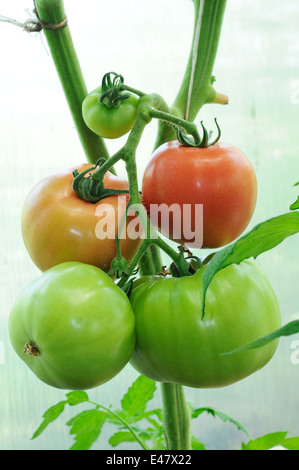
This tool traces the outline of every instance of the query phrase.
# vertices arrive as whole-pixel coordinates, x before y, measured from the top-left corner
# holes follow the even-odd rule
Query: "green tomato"
[[[109,276],[97,267],[77,262],[66,262],[49,269],[25,288],[15,301],[9,319],[9,333],[12,346],[16,352],[32,371],[45,383],[57,388],[68,389],[87,389],[103,384],[119,373],[128,362],[134,349],[135,338],[134,327],[134,317],[129,300],[123,291],[117,287]]]
[[[221,270],[216,274],[207,290],[205,315],[202,320],[202,306],[203,286],[202,277],[206,267],[200,268],[194,275],[177,278],[166,278],[146,276],[137,282],[131,294],[131,303],[135,316],[136,344],[131,363],[136,370],[147,377],[157,381],[175,383],[197,388],[206,388],[226,386],[242,379],[263,367],[273,356],[278,344],[276,340],[261,348],[243,351],[226,356],[222,355],[265,335],[280,327],[281,318],[278,302],[267,277],[262,269],[252,259],[237,265],[231,265]]]
[[[108,107],[99,101],[99,98],[101,94],[101,87],[98,87],[87,95],[83,101],[82,106],[82,113],[83,119],[87,126],[96,134],[104,138],[114,139],[120,137],[130,131],[134,123],[136,115],[138,103],[138,99],[135,95],[131,94],[130,97],[120,102],[119,107]]]

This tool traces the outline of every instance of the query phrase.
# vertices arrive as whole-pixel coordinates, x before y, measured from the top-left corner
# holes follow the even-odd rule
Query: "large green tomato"
[[[46,271],[23,290],[14,303],[9,320],[9,332],[11,343],[16,352],[32,371],[46,384],[63,389],[87,389],[103,384],[115,376],[129,361],[135,345],[134,317],[129,300],[124,292],[116,286],[110,277],[97,267],[77,262],[67,262],[56,266]]]
[[[131,361],[134,368],[142,374],[156,381],[176,383],[192,387],[205,388],[226,386],[242,379],[260,369],[272,358],[277,346],[276,340],[261,348],[243,351],[226,356],[222,355],[265,335],[280,327],[281,318],[278,302],[267,277],[264,272],[254,261],[249,260],[237,265],[231,265],[221,270],[216,274],[207,290],[205,315],[202,320],[202,302],[203,288],[202,277],[206,267],[199,269],[194,275],[177,278],[167,278],[148,276],[137,281],[131,296],[131,304],[135,314],[136,330],[136,345]]]

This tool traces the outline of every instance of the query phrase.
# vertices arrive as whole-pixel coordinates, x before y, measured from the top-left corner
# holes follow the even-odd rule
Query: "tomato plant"
[[[97,386],[111,379],[126,365],[131,356],[135,344],[134,317],[128,298],[122,290],[117,287],[109,276],[97,267],[77,262],[69,262],[54,266],[32,282],[20,293],[13,306],[9,321],[9,332],[11,343],[16,352],[32,371],[45,383],[58,388],[69,389],[85,389]]]
[[[154,153],[145,170],[142,185],[143,202],[150,216],[155,205],[162,207],[166,205],[170,209],[177,204],[179,208],[179,218],[169,211],[169,219],[164,217],[159,213],[157,220],[158,226],[162,233],[181,244],[190,245],[196,248],[214,248],[226,245],[236,239],[247,227],[252,217],[255,208],[257,196],[257,182],[255,172],[248,158],[238,149],[231,145],[220,142],[204,148],[189,147],[182,145],[177,141],[171,141],[159,147]],[[203,227],[199,225],[196,214],[195,207],[198,203],[203,205]],[[197,229],[203,230],[203,237],[197,240],[193,235]],[[183,209],[189,205],[190,209],[190,217],[186,216]]]
[[[201,310],[203,291],[202,277],[206,267],[197,271],[194,275],[175,278],[147,277],[137,281],[131,296],[131,302],[136,320],[136,344],[131,363],[140,373],[154,380],[162,382],[173,382],[192,387],[204,388],[225,386],[242,379],[264,366],[274,354],[278,342],[273,342],[261,349],[245,351],[229,356],[221,356],[280,327],[280,309],[276,298],[268,279],[262,269],[253,261],[244,261],[239,265],[231,265],[218,272],[208,289],[204,318]]]
[[[94,402],[82,391],[69,393],[66,400],[48,410],[37,435],[61,412],[66,404],[91,403],[96,407],[69,421],[72,434],[77,433],[75,448],[87,448],[97,438],[106,418],[121,427],[110,442],[113,446],[133,438],[146,450],[146,439],[156,448],[176,450],[202,449],[201,442],[191,439],[190,420],[204,409],[191,410],[186,401],[183,385],[198,388],[223,387],[240,380],[262,368],[276,352],[278,338],[299,332],[299,321],[294,321],[280,328],[280,309],[275,295],[265,274],[252,259],[273,248],[287,237],[299,232],[299,213],[288,213],[263,222],[244,235],[244,231],[252,219],[257,199],[257,180],[252,164],[239,149],[219,141],[220,135],[212,142],[202,123],[203,136],[198,132],[195,120],[202,107],[208,103],[227,104],[229,98],[214,89],[215,78],[212,74],[226,2],[193,0],[195,19],[189,58],[183,80],[174,101],[170,107],[158,93],[145,93],[126,84],[122,76],[111,72],[104,75],[101,85],[88,94],[71,39],[62,1],[34,0],[36,21],[25,22],[27,30],[44,31],[87,159],[96,166],[85,164],[46,177],[34,187],[26,199],[22,215],[22,231],[24,242],[33,261],[44,273],[21,293],[14,304],[9,321],[10,340],[17,353],[43,382],[58,388],[86,389],[100,385],[115,376],[129,361],[143,375],[122,399],[119,414]],[[140,192],[137,167],[137,150],[145,128],[154,118],[159,120],[153,156],[145,171]],[[145,404],[153,395],[154,385],[151,379],[160,382],[163,411],[145,412]],[[110,155],[103,139],[119,137],[131,131],[122,148]],[[223,248],[203,259],[190,252],[190,245],[195,248]],[[126,182],[112,175],[112,170],[119,161],[124,164],[128,177]],[[155,428],[138,435],[136,423],[144,419]],[[152,217],[152,205],[158,211],[166,206],[166,222]],[[161,232],[181,246],[175,247],[161,236]],[[203,207],[203,224],[196,210],[198,206]],[[174,219],[173,206],[179,209],[179,219]],[[169,258],[165,267],[159,250]],[[156,419],[163,416],[163,431]],[[284,442],[286,433],[280,433],[279,442]],[[295,202],[289,209],[295,211],[298,207]],[[134,207],[133,216],[126,212]],[[98,268],[109,269],[107,274]]]
[[[22,233],[24,242],[30,256],[37,267],[43,271],[57,264],[68,261],[78,261],[97,266],[103,269],[109,267],[116,254],[116,245],[115,238],[118,232],[122,217],[125,212],[127,200],[125,195],[112,195],[104,198],[94,204],[85,201],[78,197],[71,187],[74,179],[72,172],[75,168],[80,173],[91,166],[88,164],[82,164],[77,167],[67,169],[45,177],[32,189],[27,197],[23,208],[22,219]],[[138,249],[139,241],[129,233],[129,225],[134,217],[130,216],[126,219],[126,224],[121,241],[121,248],[126,259],[130,260]],[[104,188],[128,191],[128,182],[108,172],[104,177]]]
[[[122,101],[115,107],[113,106],[109,107],[100,101],[100,97],[102,93],[102,88],[98,87],[87,95],[82,104],[82,115],[85,122],[88,127],[99,136],[112,139],[120,137],[128,132],[132,127],[134,123],[136,115],[138,100],[136,96],[132,94],[127,98]]]

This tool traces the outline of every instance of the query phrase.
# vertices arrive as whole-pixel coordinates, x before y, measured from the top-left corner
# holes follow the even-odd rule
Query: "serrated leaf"
[[[43,415],[43,421],[39,427],[34,433],[31,439],[35,439],[37,437],[46,429],[48,425],[58,418],[60,415],[64,410],[65,406],[67,403],[67,401],[62,401],[58,403],[49,408]]]
[[[93,429],[88,432],[82,434],[78,434],[75,438],[75,442],[70,448],[70,450],[89,450],[94,443],[98,438],[101,432],[101,429]]]
[[[273,433],[267,434],[254,440],[250,440],[247,444],[243,443],[242,444],[242,450],[268,450],[274,447],[282,444],[285,439],[287,432],[277,432]]]
[[[155,426],[155,427],[159,427],[162,425],[163,419],[162,410],[160,409],[155,409],[144,412],[141,416],[140,414],[140,419],[145,419],[149,421],[152,425],[152,422],[156,423]],[[157,421],[152,418],[152,416],[156,416],[160,422],[161,423],[157,423]],[[140,420],[137,417],[136,421]]]
[[[276,330],[271,333],[252,342],[244,345],[234,350],[220,354],[223,356],[227,356],[242,351],[252,349],[256,349],[262,347],[276,339],[283,336],[289,336],[294,334],[299,333],[299,320],[295,320],[291,322]]]
[[[67,422],[67,425],[71,427],[70,434],[76,434],[83,433],[97,427],[102,425],[106,418],[106,412],[95,409],[87,410],[81,412],[77,415]]]
[[[218,271],[232,264],[238,264],[244,260],[252,257],[255,258],[261,254],[272,249],[278,245],[289,236],[299,233],[299,212],[290,212],[285,214],[275,217],[259,224],[246,234],[233,243],[216,252],[207,266],[203,276],[203,290],[202,313],[204,315],[206,292],[213,278]]]
[[[248,436],[249,436],[249,434],[245,427],[237,420],[234,418],[216,409],[209,407],[204,407],[192,410],[191,416],[193,419],[198,417],[202,413],[206,412],[214,417],[218,417],[219,418],[224,422],[228,421],[229,422],[235,425],[238,429],[242,431]]]
[[[113,415],[112,413],[108,413],[107,416],[107,421],[116,425],[120,425],[121,423],[120,419],[125,420],[126,420],[127,415],[126,414],[123,410],[113,410]]]
[[[75,444],[71,448],[71,450],[88,450],[95,441],[96,441],[100,434],[104,423],[106,419],[107,413],[96,409],[87,410],[80,413],[73,418],[66,424],[71,427],[70,434],[75,434]]]
[[[293,438],[288,438],[283,440],[280,445],[289,450],[299,450],[299,437],[291,437]]]
[[[135,436],[134,438],[133,434],[128,431],[120,431],[111,436],[109,440],[109,444],[113,447],[115,447],[120,444],[124,442],[134,442],[135,440]]]
[[[89,399],[87,393],[84,391],[72,391],[66,394],[68,404],[71,406],[74,406],[83,402],[85,402],[89,401]]]
[[[121,400],[121,404],[123,411],[125,411],[129,417],[136,417],[143,413],[146,409],[148,402],[153,398],[156,388],[155,381],[149,379],[143,376],[139,376],[136,380],[131,386]]]

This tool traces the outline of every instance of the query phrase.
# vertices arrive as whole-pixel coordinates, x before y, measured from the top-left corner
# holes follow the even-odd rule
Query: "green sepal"
[[[190,147],[201,148],[205,148],[216,144],[219,140],[221,136],[221,130],[218,123],[216,118],[214,119],[217,129],[217,134],[216,138],[212,141],[210,140],[212,135],[212,131],[208,133],[207,129],[206,129],[201,120],[202,133],[202,137],[200,137],[199,133],[196,131],[189,137],[184,131],[183,127],[179,124],[177,132],[177,137],[180,143],[185,146]]]
[[[79,173],[77,169],[73,170],[73,175],[74,179],[72,184],[72,188],[79,198],[87,202],[95,203],[104,198],[109,196],[125,194],[129,193],[129,190],[120,190],[114,189],[104,188],[103,180],[99,180],[90,173],[89,176],[86,176],[88,173],[95,169],[103,163],[103,159],[99,159],[95,165]]]
[[[107,275],[111,275],[110,276],[116,275],[117,278],[121,278],[124,275],[130,275],[130,272],[128,268],[128,264],[126,259],[122,257],[116,257],[112,260],[111,265]]]
[[[120,89],[123,84],[124,80],[123,76],[114,72],[109,72],[104,75],[102,80],[102,84],[101,86],[102,92],[99,98],[100,102],[109,108],[118,108],[122,102],[129,98],[130,98],[131,94],[129,92],[125,92]],[[111,79],[111,75],[114,75],[114,80]]]

